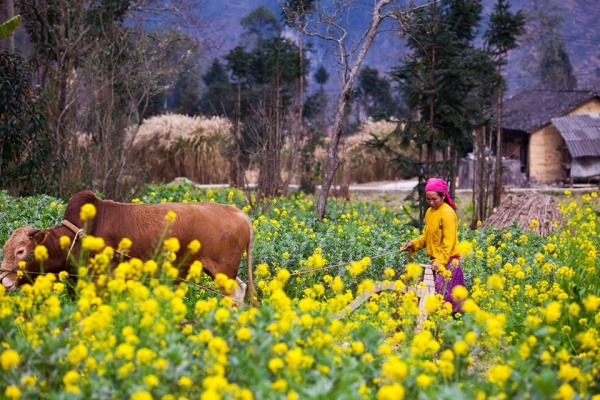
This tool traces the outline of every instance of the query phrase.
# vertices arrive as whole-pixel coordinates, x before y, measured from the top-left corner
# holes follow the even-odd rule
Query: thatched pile
[[[488,219],[482,223],[481,228],[490,227],[501,229],[511,226],[515,222],[522,230],[534,232],[545,237],[550,232],[554,232],[560,224],[562,218],[558,207],[553,197],[535,192],[526,192],[519,195],[509,194]]]

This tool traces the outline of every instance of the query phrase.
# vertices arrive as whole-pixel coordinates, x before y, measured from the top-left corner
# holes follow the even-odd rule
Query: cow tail
[[[248,286],[248,291],[250,299],[254,306],[258,306],[258,294],[254,286],[253,277],[252,259],[253,237],[253,227],[251,222],[249,222],[249,230],[250,228],[249,241],[247,247],[247,258],[246,262],[247,266]]]

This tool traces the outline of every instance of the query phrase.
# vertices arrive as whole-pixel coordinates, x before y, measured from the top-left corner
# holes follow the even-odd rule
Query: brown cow
[[[97,216],[86,222],[86,234],[103,238],[106,244],[116,249],[121,239],[128,238],[133,242],[127,256],[143,259],[149,259],[163,237],[166,223],[165,217],[170,210],[177,215],[166,237],[178,237],[180,244],[180,250],[177,255],[177,260],[183,260],[188,244],[195,239],[201,243],[200,251],[189,257],[181,267],[180,276],[185,277],[192,262],[198,260],[202,262],[204,271],[213,279],[219,272],[231,279],[237,279],[238,287],[231,296],[237,302],[243,302],[246,286],[236,275],[245,250],[247,250],[247,269],[250,298],[255,302],[256,296],[252,275],[252,223],[245,213],[232,206],[209,202],[193,203],[132,204],[101,200],[91,191],[85,191],[74,194],[66,208],[62,224],[43,230],[27,227],[17,228],[4,245],[4,256],[0,269],[0,280],[6,289],[12,289],[22,283],[16,272],[20,261],[26,261],[25,272],[33,273],[40,272],[40,266],[33,256],[35,245],[43,245],[47,248],[49,257],[43,264],[44,272],[56,273],[68,270],[67,252],[60,248],[59,238],[66,235],[76,242],[72,253],[78,254],[80,235],[76,232],[85,225],[80,218],[80,208],[86,204],[94,204]]]

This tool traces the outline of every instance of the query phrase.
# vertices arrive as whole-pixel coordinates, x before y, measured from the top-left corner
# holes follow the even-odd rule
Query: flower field
[[[168,186],[149,186],[135,202],[210,201],[233,204],[248,212],[254,224],[254,278],[260,305],[235,308],[230,299],[219,295],[217,286],[231,286],[227,279],[210,280],[193,267],[187,276],[177,276],[177,238],[167,238],[156,260],[119,260],[114,250],[88,236],[71,274],[42,275],[16,292],[6,292],[0,285],[0,398],[99,399],[405,399],[600,399],[600,278],[598,250],[600,245],[599,204],[596,191],[576,197],[567,193],[560,205],[564,220],[556,222],[558,231],[546,237],[518,229],[473,231],[461,225],[460,246],[467,288],[452,293],[463,302],[464,315],[455,317],[439,295],[426,298],[428,317],[423,330],[417,331],[418,299],[413,291],[381,292],[350,315],[338,320],[335,314],[378,282],[395,282],[397,288],[417,285],[422,272],[419,263],[427,262],[423,251],[412,261],[398,248],[419,233],[400,212],[373,203],[330,200],[326,221],[316,222],[313,200],[301,194],[274,199],[257,209],[250,209],[242,192],[223,190],[206,191],[184,184]],[[24,225],[46,228],[60,222],[66,203],[44,196],[13,198],[0,191],[0,240],[3,244],[14,228]],[[44,249],[36,249],[35,256],[44,259]]]

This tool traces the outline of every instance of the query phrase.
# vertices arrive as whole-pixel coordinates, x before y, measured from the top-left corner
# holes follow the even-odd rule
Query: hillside
[[[595,0],[562,0],[560,4],[564,11],[564,20],[562,36],[580,86],[584,86],[600,78],[595,72],[600,66],[600,30],[596,29],[597,21],[600,16],[600,4]],[[203,13],[221,27],[223,45],[220,50],[224,53],[238,44],[242,30],[239,20],[261,4],[268,7],[279,16],[279,0],[222,0],[207,2]],[[378,69],[386,73],[392,66],[396,65],[403,55],[402,44],[394,33],[388,32],[378,37],[364,64]],[[518,92],[531,87],[535,80],[531,73],[522,68],[523,49],[511,53],[505,75],[509,85],[509,94]],[[335,77],[338,76],[334,51],[326,43],[316,42],[312,63],[313,67],[323,64],[332,75],[328,90],[334,93],[338,88]],[[361,26],[368,22],[368,4],[356,2],[358,13],[348,16],[348,25],[352,27],[351,34],[359,34]],[[531,6],[529,0],[512,0],[513,10],[526,9]],[[495,0],[484,0],[484,15],[487,16],[493,7]],[[480,30],[485,30],[484,22]],[[361,9],[366,10],[362,14]]]

